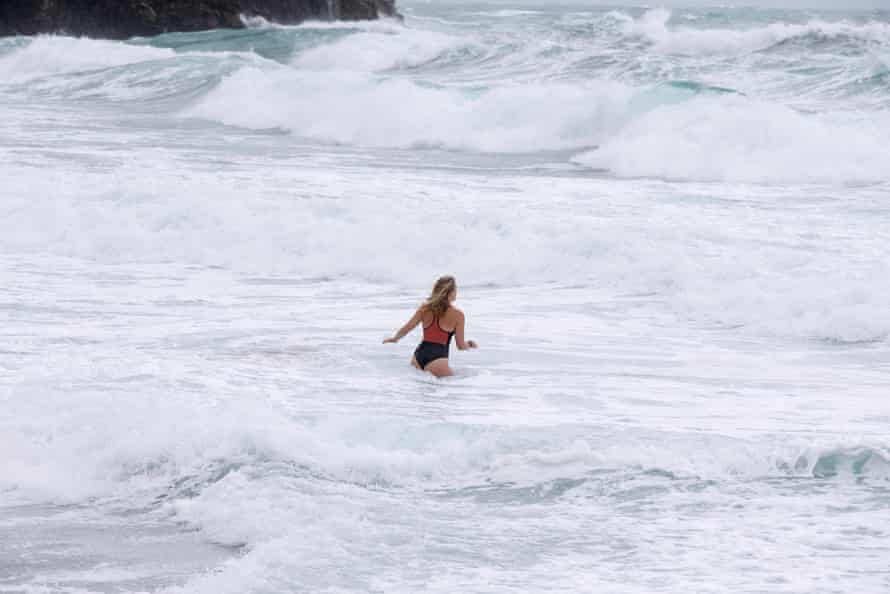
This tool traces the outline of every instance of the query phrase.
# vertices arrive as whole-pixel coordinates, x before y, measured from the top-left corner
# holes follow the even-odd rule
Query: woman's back
[[[423,341],[441,344],[449,344],[457,325],[456,312],[455,308],[449,307],[442,316],[437,316],[428,309],[423,312],[422,320],[423,328]]]

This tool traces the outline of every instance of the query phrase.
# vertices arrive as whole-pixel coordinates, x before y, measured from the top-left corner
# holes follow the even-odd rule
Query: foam
[[[293,63],[298,68],[317,70],[352,70],[368,72],[419,66],[436,58],[448,50],[461,47],[465,42],[454,36],[428,31],[420,31],[404,28],[394,32],[375,30],[354,33],[334,43],[320,45],[303,51],[295,56]]]
[[[13,83],[30,95],[62,97],[69,100],[102,100],[140,102],[146,105],[155,100],[182,105],[207,89],[222,75],[246,65],[265,66],[278,64],[252,52],[224,51],[177,53],[169,49],[82,38],[52,37],[39,37],[25,40],[17,49],[0,58],[0,73],[7,76],[0,83]]]
[[[41,36],[32,39],[25,47],[6,55],[0,55],[0,81],[5,82],[23,82],[46,76],[73,73],[162,59],[170,58],[176,55],[173,50],[146,46],[140,46],[111,41],[53,36]]]
[[[890,179],[890,154],[884,148],[884,136],[890,125],[885,115],[878,112],[857,121],[840,114],[803,114],[785,106],[734,96],[700,96],[690,101],[656,108],[635,119],[595,150],[576,157],[576,162],[598,168],[605,168],[620,176],[648,176],[674,179],[761,182],[824,182],[847,183],[884,181]]]
[[[542,14],[542,11],[534,10],[508,9],[500,9],[502,10],[485,11],[469,12],[464,14],[500,18],[513,18],[518,17],[533,16]]]
[[[869,488],[890,478],[883,363],[886,346],[841,344],[886,340],[890,332],[886,156],[877,141],[887,128],[883,113],[802,113],[767,101],[709,95],[706,86],[642,90],[598,80],[452,81],[450,86],[419,79],[416,70],[466,46],[463,39],[411,32],[375,35],[363,31],[298,55],[287,65],[258,60],[230,75],[185,114],[252,129],[283,128],[314,143],[150,115],[144,119],[109,104],[69,112],[38,100],[24,109],[16,88],[0,99],[0,180],[0,249],[7,323],[0,397],[0,449],[5,459],[0,492],[22,502],[75,502],[65,513],[115,514],[143,539],[143,521],[192,530],[232,552],[231,560],[166,592],[418,592],[589,590],[592,563],[604,591],[649,593],[655,583],[682,592],[693,582],[732,592],[789,577],[785,590],[816,591],[827,583],[800,546],[842,576],[856,550],[884,551],[885,533],[853,530],[881,511]],[[394,350],[369,348],[429,282],[431,268],[458,274],[483,348],[454,380],[421,379]],[[46,63],[47,72],[66,73],[153,60],[154,50],[107,43],[103,57],[90,40],[70,40],[68,62]],[[610,169],[619,179],[574,167],[557,175],[534,172],[540,163],[566,155],[501,156],[330,148],[316,141],[376,147],[436,146],[469,151],[513,152],[570,149],[585,166]],[[164,66],[165,78],[118,72],[104,88],[108,96],[137,98],[140,84],[165,92],[177,70]],[[140,581],[113,583],[113,567],[62,572],[77,587],[147,589]],[[859,558],[857,590],[879,592],[887,555]],[[167,563],[161,588],[192,571]],[[198,64],[201,81],[223,71]],[[762,552],[753,565],[738,550]],[[708,182],[662,182],[658,176]],[[68,529],[64,517],[47,534]],[[40,579],[23,587],[47,589]]]
[[[499,152],[529,152],[593,146],[616,123],[630,93],[629,88],[617,83],[598,83],[590,85],[554,84],[507,85],[486,91],[477,97],[456,89],[443,89],[420,85],[405,79],[379,79],[369,75],[339,72],[308,72],[246,68],[229,77],[186,115],[253,129],[284,128],[297,136],[323,141],[373,147],[441,147],[453,149]],[[257,95],[264,97],[262,103],[255,100]]]
[[[419,80],[390,77],[395,71],[419,67],[472,45],[467,39],[433,32],[401,28],[396,31],[363,30],[329,43],[306,49],[295,55],[289,68],[244,69],[227,78],[187,115],[254,129],[282,128],[304,138],[339,143],[378,147],[441,147],[464,150],[527,152],[589,146],[597,142],[603,130],[610,128],[630,90],[617,82],[504,84],[489,89],[445,87]],[[255,102],[258,91],[263,101]]]
[[[276,25],[265,18],[261,16],[246,16],[242,14],[238,16],[246,28],[261,30],[271,29],[276,28]]]
[[[665,53],[690,54],[694,55],[703,54],[745,53],[768,48],[783,41],[812,34],[830,37],[848,36],[875,43],[890,44],[890,24],[878,22],[859,24],[841,21],[831,22],[813,20],[805,24],[776,23],[747,29],[728,29],[680,27],[668,28],[667,24],[671,17],[671,11],[663,8],[646,11],[638,20],[624,20],[623,30],[626,35],[641,37],[651,42],[656,50]]]
[[[669,201],[655,203],[632,182],[609,179],[504,178],[497,188],[457,182],[452,174],[429,174],[421,181],[408,174],[330,171],[302,157],[297,172],[291,160],[252,162],[244,166],[260,168],[245,194],[239,172],[190,172],[187,176],[171,174],[181,169],[170,153],[142,151],[139,162],[117,168],[114,178],[91,172],[39,171],[6,165],[0,171],[7,184],[0,248],[6,253],[50,254],[100,263],[176,262],[246,271],[257,269],[304,278],[339,277],[392,282],[426,278],[431,267],[452,270],[467,282],[513,285],[588,282],[619,294],[653,292],[663,307],[697,323],[744,327],[746,332],[809,340],[856,342],[880,339],[890,333],[890,315],[883,301],[890,287],[886,263],[870,258],[850,260],[849,253],[880,253],[881,233],[860,218],[861,235],[850,235],[833,210],[811,212],[803,225],[793,200],[780,189],[724,186],[719,194],[747,199],[763,194],[758,209],[750,212],[738,206],[717,211],[710,187],[686,189],[703,202],[697,220],[678,216]],[[788,243],[774,243],[770,229],[788,228]],[[588,205],[618,210],[614,218],[598,216]],[[836,189],[807,188],[805,196],[835,195]],[[395,219],[401,222],[394,233],[378,233]],[[708,237],[714,228],[721,233],[701,244],[688,238]],[[803,232],[819,233],[819,240],[795,239]],[[785,209],[774,215],[766,207],[775,200]],[[657,185],[651,191],[660,196],[666,189]],[[636,220],[635,212],[646,212],[647,218]]]
[[[525,489],[538,490],[542,497],[560,481],[574,479],[602,498],[649,473],[677,481],[758,481],[770,478],[829,478],[839,481],[854,481],[867,477],[878,480],[890,477],[890,453],[879,446],[811,447],[749,442],[712,436],[673,434],[614,440],[610,443],[584,439],[561,442],[550,430],[541,433],[490,427],[479,433],[452,426],[448,441],[440,441],[440,429],[430,425],[431,436],[412,444],[422,433],[419,426],[400,439],[400,450],[370,448],[364,453],[385,462],[397,483],[361,483],[362,465],[355,465],[354,454],[336,446],[328,452],[332,457],[345,454],[351,461],[353,474],[343,481],[329,476],[318,482],[288,470],[288,466],[244,467],[203,488],[198,496],[171,501],[170,507],[177,519],[200,528],[212,541],[232,546],[247,545],[248,555],[262,558],[283,543],[299,549],[318,546],[350,556],[348,541],[359,545],[357,551],[367,551],[369,547],[354,530],[355,523],[364,524],[394,504],[399,506],[405,523],[390,519],[374,526],[376,530],[393,530],[389,537],[407,538],[423,511],[412,507],[413,501],[402,499],[396,504],[391,494],[418,490],[457,497],[501,491],[506,501]],[[412,450],[422,443],[425,451],[423,472],[405,474],[399,463],[400,458],[418,459]],[[201,577],[195,584],[215,584],[218,579]],[[302,556],[317,558],[307,548]],[[382,433],[389,434],[390,428],[383,424]],[[561,428],[571,434],[573,428]]]
[[[890,477],[890,452],[879,444],[848,442],[844,444],[818,443],[802,439],[748,440],[699,433],[604,430],[587,426],[529,427],[426,422],[394,417],[328,418],[322,422],[300,421],[263,397],[211,398],[185,394],[130,393],[124,398],[81,393],[76,403],[68,401],[57,416],[27,417],[51,420],[53,439],[47,441],[38,430],[31,444],[41,458],[55,462],[56,500],[71,500],[86,477],[102,477],[104,488],[90,492],[91,502],[120,497],[133,507],[148,502],[182,525],[199,530],[208,541],[242,550],[239,555],[211,572],[192,576],[188,583],[169,592],[276,590],[292,583],[331,579],[331,569],[353,563],[380,568],[394,565],[367,562],[384,542],[384,555],[422,550],[445,508],[459,510],[476,499],[499,497],[510,506],[531,505],[522,497],[536,497],[571,507],[572,494],[560,494],[559,482],[573,481],[582,501],[616,498],[641,485],[665,490],[650,500],[662,504],[690,484],[721,488],[742,480],[747,491],[766,488],[764,479],[824,477],[844,485]],[[27,462],[35,455],[18,447],[4,450]],[[43,412],[32,403],[14,408],[20,415]],[[40,397],[46,410],[55,403],[44,394]],[[14,465],[6,481],[21,477]],[[713,502],[717,494],[711,493],[704,501]]]
[[[530,152],[600,147],[578,155],[573,161],[625,177],[653,177],[709,181],[839,183],[874,182],[888,179],[890,158],[885,150],[882,130],[890,129],[890,123],[880,111],[860,121],[841,113],[805,114],[785,106],[738,96],[723,97],[692,91],[679,94],[670,88],[639,92],[623,84],[603,81],[503,85],[473,94],[454,88],[421,85],[406,79],[383,79],[357,72],[323,72],[282,69],[245,68],[228,77],[185,115],[252,129],[283,129],[303,138],[348,145],[401,148],[432,147],[481,152]],[[648,107],[642,112],[638,109],[644,96]],[[257,92],[264,102],[254,101]]]
[[[180,520],[202,528],[213,541],[232,546],[253,545],[290,534],[286,518],[305,509],[312,514],[317,494],[331,488],[345,494],[366,495],[383,486],[383,493],[415,488],[456,490],[481,484],[534,485],[566,478],[588,479],[590,472],[640,473],[655,469],[681,477],[718,480],[821,476],[847,481],[863,477],[890,478],[890,449],[876,440],[819,440],[799,438],[752,440],[722,435],[636,429],[631,432],[586,425],[549,426],[546,422],[512,424],[508,416],[501,425],[416,420],[370,414],[354,418],[293,416],[287,402],[279,402],[262,387],[228,393],[224,386],[205,385],[201,391],[159,389],[159,380],[187,376],[189,362],[167,357],[154,360],[128,345],[117,349],[126,362],[116,369],[110,362],[94,368],[60,356],[50,376],[78,388],[75,401],[65,389],[51,388],[25,395],[36,387],[31,376],[2,403],[6,414],[0,441],[11,460],[0,479],[0,488],[25,492],[31,501],[77,502],[87,499],[126,498],[130,506],[161,502]],[[84,389],[90,379],[107,382],[133,374],[144,378],[125,391]],[[308,376],[298,383],[300,390],[311,389],[313,382]]]

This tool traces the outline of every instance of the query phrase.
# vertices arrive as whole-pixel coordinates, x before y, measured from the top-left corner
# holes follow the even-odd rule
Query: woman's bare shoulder
[[[451,306],[449,311],[449,315],[454,315],[452,316],[456,319],[460,319],[464,317],[464,313],[459,308],[452,306]]]

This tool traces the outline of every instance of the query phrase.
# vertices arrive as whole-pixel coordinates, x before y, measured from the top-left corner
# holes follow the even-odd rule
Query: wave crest
[[[631,90],[619,83],[602,83],[586,86],[568,84],[514,85],[488,89],[475,93],[421,84],[402,79],[379,79],[370,75],[336,72],[304,72],[284,69],[268,70],[249,68],[234,73],[187,114],[251,129],[285,129],[301,137],[329,142],[376,147],[437,147],[460,150],[495,152],[533,152],[593,146],[620,121]],[[264,98],[260,104],[253,98],[258,94]]]
[[[137,64],[148,61],[171,58],[177,54],[168,49],[134,45],[111,41],[52,36],[41,36],[29,40],[22,46],[17,46],[15,51],[0,56],[0,79],[3,83],[28,81],[47,76],[61,74],[68,74],[112,67]]]
[[[576,162],[596,168],[606,169],[620,176],[712,181],[845,183],[860,182],[878,182],[890,180],[890,153],[883,148],[885,131],[890,129],[890,123],[884,114],[875,114],[864,121],[845,119],[842,114],[832,115],[803,114],[788,107],[732,96],[702,96],[680,104],[663,106],[643,114],[613,135],[597,149],[575,157]]]
[[[831,22],[812,20],[804,24],[776,23],[744,29],[699,28],[680,26],[668,27],[673,13],[666,9],[660,8],[647,11],[639,19],[623,21],[623,30],[626,35],[647,40],[657,50],[666,53],[691,54],[707,54],[740,53],[778,48],[801,42],[808,47],[829,41],[835,43],[851,40],[861,43],[873,43],[890,46],[890,24],[875,21],[861,24],[844,21]]]

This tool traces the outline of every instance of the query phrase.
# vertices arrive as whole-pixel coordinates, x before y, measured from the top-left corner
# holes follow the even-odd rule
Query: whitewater
[[[455,3],[402,1],[405,21],[280,25],[254,18],[244,30],[164,35],[118,42],[54,35],[0,40],[0,592],[317,593],[685,592],[884,593],[890,590],[890,91],[890,13],[745,9],[592,8],[587,2]],[[379,344],[405,322],[440,274],[455,274],[476,352],[452,354],[456,377],[437,381],[409,368],[417,333],[392,346]]]

